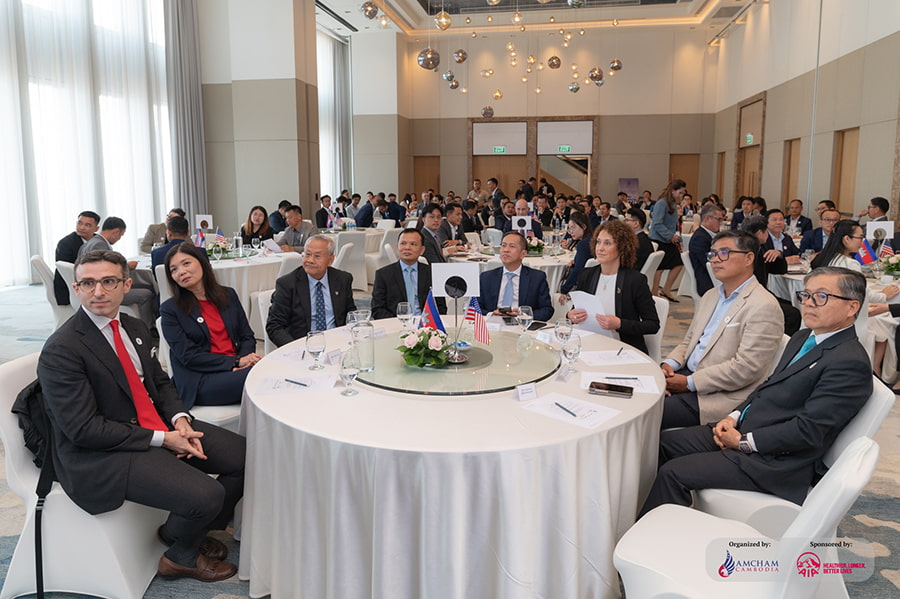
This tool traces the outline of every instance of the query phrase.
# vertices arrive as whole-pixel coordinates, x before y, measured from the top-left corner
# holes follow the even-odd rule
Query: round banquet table
[[[266,391],[273,379],[311,377],[307,362],[299,362],[305,340],[298,340],[266,356],[249,374],[244,391],[241,426],[247,437],[247,471],[243,509],[239,577],[250,580],[250,597],[361,599],[497,599],[525,597],[580,598],[619,597],[619,583],[612,559],[615,543],[630,526],[655,476],[662,392],[636,392],[632,399],[604,398],[579,389],[581,371],[650,375],[659,389],[665,389],[661,369],[651,362],[590,368],[578,360],[578,374],[561,381],[555,363],[550,376],[536,383],[539,398],[554,391],[620,411],[594,429],[587,429],[525,409],[532,401],[518,402],[514,390],[459,396],[442,395],[436,383],[433,396],[388,391],[357,381],[358,396],[341,397],[342,382],[325,391]],[[498,349],[493,358],[495,368],[519,368],[525,381],[529,365]],[[620,349],[622,344],[604,336],[584,336],[583,351]],[[350,346],[346,329],[327,331],[327,351]],[[374,320],[375,329],[399,343],[399,320]],[[522,343],[513,332],[494,333],[493,349]],[[375,372],[400,359],[399,352],[377,352]],[[436,379],[458,372],[452,367],[435,370]],[[322,373],[337,375],[337,367],[330,364]],[[462,367],[457,374],[473,375]]]

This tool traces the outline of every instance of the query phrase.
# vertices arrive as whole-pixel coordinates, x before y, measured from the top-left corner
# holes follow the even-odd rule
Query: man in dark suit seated
[[[505,199],[499,213],[494,215],[494,223],[493,228],[504,232],[508,223],[515,214],[515,204]]]
[[[463,219],[463,212],[462,208],[459,204],[451,203],[444,208],[445,220],[441,222],[437,232],[436,238],[442,248],[452,246],[463,246],[464,249],[468,244],[464,229],[462,225]]]
[[[401,228],[406,218],[407,209],[397,202],[397,195],[391,192],[388,196],[388,218],[395,220],[395,228]]]
[[[789,235],[785,234],[785,218],[783,212],[778,209],[773,209],[765,214],[768,232],[767,239],[763,245],[766,252],[773,251],[778,252],[790,264],[798,264],[800,261],[800,252],[793,240]]]
[[[700,210],[700,227],[692,233],[689,245],[689,257],[693,268],[696,288],[698,295],[702,297],[705,293],[714,287],[707,266],[707,253],[710,251],[713,239],[720,229],[725,216],[725,210],[716,204],[710,202]]]
[[[800,329],[802,322],[800,311],[793,306],[792,302],[776,296],[768,288],[769,274],[781,275],[786,274],[788,269],[787,260],[777,251],[765,250],[763,246],[769,235],[765,217],[759,216],[752,216],[742,221],[741,230],[753,236],[761,243],[756,255],[756,260],[754,264],[754,275],[759,283],[771,293],[779,303],[784,319],[784,334],[792,335]]]
[[[156,266],[164,263],[167,252],[172,248],[188,240],[189,224],[186,218],[179,216],[174,216],[169,218],[166,224],[166,235],[168,242],[164,245],[151,251],[151,270],[155,277]],[[165,281],[158,281],[158,284],[166,284]]]
[[[798,199],[793,199],[788,206],[788,214],[785,221],[787,230],[795,234],[803,235],[808,231],[812,230],[813,226],[812,220],[802,214],[803,206],[803,202]]]
[[[440,229],[442,222],[444,212],[442,207],[436,203],[430,203],[423,208],[421,221],[422,225],[420,229],[424,238],[424,256],[428,263],[430,264],[447,262],[447,257],[456,254],[459,250],[457,245],[450,245],[444,246],[440,236]]]
[[[828,238],[841,218],[840,213],[833,209],[825,209],[822,213],[820,219],[820,227],[809,231],[803,235],[799,250],[801,255],[807,250],[811,250],[816,253],[821,252]]]
[[[484,228],[478,215],[478,204],[473,200],[466,200],[463,204],[462,226],[464,233],[474,232],[480,234]]]
[[[430,265],[419,262],[418,258],[424,254],[425,233],[413,228],[409,228],[400,233],[398,243],[399,261],[376,270],[372,296],[372,314],[374,319],[389,318],[396,317],[397,304],[401,302],[409,302],[417,314],[421,312],[432,284]],[[446,313],[446,303],[442,296],[436,299],[440,314]]]
[[[500,260],[504,266],[483,272],[480,276],[480,291],[479,304],[484,314],[500,314],[498,307],[512,308],[512,314],[516,313],[519,306],[526,305],[532,307],[534,319],[539,322],[551,320],[554,310],[545,273],[523,265],[523,260],[527,254],[526,239],[519,233],[514,231],[504,234],[500,247]]]
[[[536,236],[539,239],[543,239],[543,235],[541,223],[529,217],[529,211],[528,204],[522,199],[515,201],[515,217],[510,218],[504,225],[503,232],[506,233],[513,231],[517,232],[526,237]],[[513,228],[514,223],[515,225],[516,217],[524,217],[528,219],[528,227],[523,229]]]
[[[332,216],[331,205],[332,201],[330,195],[323,195],[321,198],[321,208],[315,212],[315,224],[318,229],[327,229],[329,221]]]
[[[278,278],[266,325],[266,331],[273,343],[280,347],[294,340],[305,337],[310,330],[327,330],[345,325],[347,314],[356,309],[352,293],[352,277],[349,273],[330,267],[335,258],[335,242],[328,235],[316,234],[309,239],[304,250],[302,267]]]
[[[854,322],[865,299],[866,283],[862,275],[844,268],[824,267],[810,272],[804,279],[805,290],[801,292],[803,320],[806,327],[792,337],[772,374],[727,416],[718,422],[663,432],[660,441],[659,472],[640,515],[666,503],[691,505],[691,490],[710,488],[748,490],[773,494],[798,504],[805,499],[809,486],[826,471],[822,459],[846,424],[854,417],[872,393],[871,365],[867,353],[857,339]]]
[[[116,510],[126,500],[170,511],[167,521],[159,528],[158,537],[170,547],[159,560],[158,573],[170,577],[191,577],[206,582],[221,581],[236,574],[236,566],[224,561],[228,550],[222,543],[207,537],[207,531],[224,529],[233,516],[234,506],[243,494],[245,447],[244,437],[191,418],[178,396],[174,385],[156,360],[150,331],[140,321],[118,312],[131,281],[125,259],[115,251],[101,250],[83,254],[75,263],[76,292],[83,307],[47,340],[38,362],[38,375],[53,430],[54,464],[58,480],[73,502],[92,515]]]
[[[101,218],[97,213],[90,211],[83,211],[78,216],[75,231],[67,235],[58,242],[55,253],[55,260],[74,263],[78,256],[79,250],[85,242],[91,239],[98,230]],[[57,305],[70,305],[70,295],[68,286],[57,270],[54,277],[54,293]]]

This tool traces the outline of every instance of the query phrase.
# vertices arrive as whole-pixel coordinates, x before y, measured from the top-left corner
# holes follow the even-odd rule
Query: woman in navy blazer
[[[180,398],[187,408],[197,405],[226,405],[240,402],[245,379],[251,367],[263,357],[255,352],[256,340],[235,291],[218,283],[208,260],[192,243],[186,242],[171,249],[165,259],[166,275],[173,297],[160,306],[163,334],[171,349],[170,358],[174,381]]]
[[[614,298],[614,314],[595,316],[600,327],[617,333],[620,340],[646,353],[648,349],[643,336],[656,333],[660,326],[658,314],[645,276],[631,267],[635,264],[637,241],[631,227],[617,220],[602,224],[594,232],[593,238],[596,258],[600,264],[583,270],[578,278],[575,289],[600,295],[607,293]],[[573,324],[584,323],[588,312],[576,306],[566,314]],[[604,288],[600,284],[608,285],[614,282],[614,287]]]
[[[560,304],[564,304],[568,299],[568,294],[573,288],[588,259],[592,258],[592,228],[588,217],[581,212],[571,212],[567,228],[572,244],[569,246],[570,250],[574,244],[575,256],[569,264],[569,272],[567,277],[560,286],[560,295],[558,299]]]

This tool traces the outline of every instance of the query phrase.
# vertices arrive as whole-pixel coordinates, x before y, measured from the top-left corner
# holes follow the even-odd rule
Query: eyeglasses
[[[93,292],[95,289],[98,282],[102,288],[107,291],[113,291],[126,279],[113,277],[106,277],[98,281],[91,279],[86,279],[75,283],[75,286],[79,288],[82,292],[89,293]]]
[[[827,304],[829,297],[833,297],[839,299],[847,301],[855,301],[853,299],[826,292],[815,292],[811,293],[806,291],[796,291],[796,296],[801,303],[802,303],[811,298],[814,306],[819,307],[825,306]]]
[[[723,249],[707,252],[706,256],[708,261],[710,261],[717,256],[721,262],[728,261],[729,256],[733,253],[738,254],[747,254],[751,253],[750,251],[730,250],[732,249],[723,248]]]
[[[839,222],[840,219],[830,218],[822,218],[821,221],[824,222],[834,223]]]
[[[864,240],[865,238],[865,236],[854,236],[850,235],[852,236],[848,236],[849,238],[859,240]]]

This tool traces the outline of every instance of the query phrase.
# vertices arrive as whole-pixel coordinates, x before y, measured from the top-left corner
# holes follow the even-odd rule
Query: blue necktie
[[[410,305],[414,313],[419,313],[419,304],[417,300],[417,266],[404,266],[405,282],[407,301]]]
[[[516,273],[507,272],[506,274],[507,280],[506,285],[501,303],[501,307],[511,307],[513,302],[513,281]]]
[[[792,364],[796,362],[813,348],[814,348],[816,344],[815,335],[811,333],[810,335],[801,347],[797,354],[793,358],[789,364]]]
[[[326,314],[323,290],[324,286],[322,282],[320,281],[316,283],[314,292],[315,324],[315,330],[321,331],[325,331],[327,327],[326,320]]]

